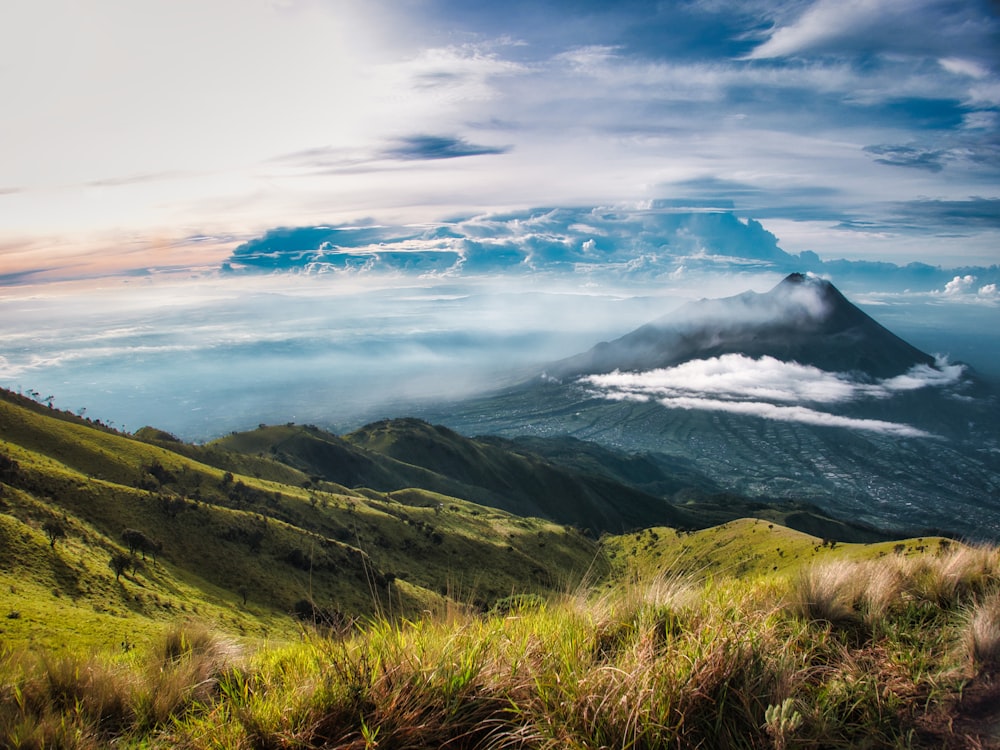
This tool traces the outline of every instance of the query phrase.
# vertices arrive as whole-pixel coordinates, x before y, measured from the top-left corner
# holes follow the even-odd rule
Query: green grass
[[[702,576],[730,576],[741,577],[769,573],[789,575],[797,572],[803,565],[827,559],[879,559],[895,556],[909,557],[927,552],[934,553],[959,543],[937,537],[931,537],[865,544],[832,542],[761,519],[739,519],[710,528],[690,532],[664,527],[651,528],[628,534],[604,537],[601,545],[619,574],[645,575],[669,567]]]
[[[100,747],[112,742],[125,747],[414,747],[629,748],[901,747],[975,746],[994,741],[987,723],[976,724],[963,710],[962,695],[991,683],[994,650],[986,645],[985,610],[994,618],[1000,570],[996,550],[957,550],[917,558],[894,557],[885,563],[899,571],[891,596],[869,574],[871,561],[841,558],[838,584],[824,592],[796,578],[768,575],[707,580],[668,572],[652,580],[623,584],[613,591],[582,588],[558,599],[490,615],[455,606],[415,620],[372,619],[331,638],[309,636],[300,642],[249,651],[203,630],[170,632],[144,653],[103,660],[83,655],[44,660],[9,651],[0,670],[0,741],[25,746]],[[803,597],[841,596],[847,584],[857,618],[827,618],[802,610]],[[939,600],[928,578],[951,579],[956,568],[970,570],[960,595]],[[875,598],[883,602],[877,611],[866,608]]]
[[[230,437],[243,451],[180,444],[151,429],[139,440],[4,393],[0,396],[0,746],[35,748],[171,747],[210,748],[414,747],[629,748],[955,747],[996,745],[1000,635],[1000,555],[937,537],[870,544],[834,543],[763,520],[741,519],[692,533],[661,527],[593,540],[572,528],[416,487],[383,491],[323,481],[276,458],[275,437],[316,446],[309,428],[267,428]],[[108,560],[122,553],[126,527],[162,543],[162,551],[116,577]],[[484,468],[491,477],[504,473],[492,448]],[[467,455],[453,457],[458,468],[474,465]],[[394,427],[378,440],[400,437]]]
[[[0,399],[0,633],[8,644],[46,649],[111,649],[150,642],[167,623],[193,616],[224,633],[247,639],[296,637],[301,624],[292,614],[321,614],[342,620],[379,615],[403,618],[447,607],[449,601],[473,602],[482,609],[513,594],[551,595],[608,570],[596,543],[569,528],[415,488],[388,493],[313,481],[266,456],[228,453],[217,446],[183,446],[152,430],[141,431],[153,444],[125,436],[5,392]],[[110,558],[124,553],[123,529],[131,529],[162,544],[162,552],[117,577],[109,567]],[[52,545],[43,528],[56,522],[66,533]]]

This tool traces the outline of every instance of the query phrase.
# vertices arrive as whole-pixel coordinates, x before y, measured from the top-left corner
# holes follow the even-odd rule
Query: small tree
[[[66,530],[64,524],[59,519],[49,519],[42,525],[42,529],[46,534],[50,542],[50,547],[54,549],[57,540],[66,537]]]
[[[144,560],[146,551],[154,549],[154,543],[139,530],[126,528],[121,535],[122,540],[128,548],[130,554],[134,555],[137,551],[141,553]]]
[[[120,580],[120,576],[130,567],[132,560],[132,555],[121,552],[114,553],[109,562],[109,567],[116,573],[116,580]]]

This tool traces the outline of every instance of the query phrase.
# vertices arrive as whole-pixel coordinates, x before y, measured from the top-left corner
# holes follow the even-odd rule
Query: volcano
[[[862,373],[871,378],[889,378],[905,372],[916,365],[933,366],[935,359],[898,337],[850,302],[830,281],[794,272],[767,293],[748,292],[729,298],[698,301],[611,342],[602,342],[587,352],[550,365],[546,372],[558,379],[619,371],[643,371],[669,367],[694,359],[706,359],[727,354],[739,354],[753,358],[768,356],[782,361],[810,365],[826,371]]]
[[[540,376],[504,391],[453,405],[425,416],[466,434],[518,437],[571,437],[627,453],[654,455],[684,464],[724,489],[750,497],[810,502],[832,515],[890,530],[936,529],[960,536],[1000,539],[1000,413],[995,391],[964,365],[939,361],[900,338],[849,301],[830,281],[794,272],[766,293],[748,292],[727,298],[694,302],[610,342],[602,342],[584,353],[547,365]]]

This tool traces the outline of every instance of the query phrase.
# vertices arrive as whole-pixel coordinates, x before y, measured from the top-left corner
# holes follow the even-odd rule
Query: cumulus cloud
[[[948,296],[953,296],[965,294],[971,291],[976,281],[976,277],[972,275],[966,275],[962,276],[956,276],[949,282],[945,285],[944,294]]]
[[[875,420],[856,419],[820,411],[805,405],[842,404],[867,399],[887,399],[895,394],[927,387],[944,387],[960,383],[965,367],[940,361],[934,367],[918,364],[902,375],[873,382],[865,382],[848,373],[828,372],[815,367],[782,361],[768,356],[754,359],[741,354],[728,354],[713,358],[689,361],[674,367],[642,372],[615,372],[584,377],[580,381],[602,397],[614,400],[656,401],[668,408],[701,409],[755,415],[770,419],[848,427],[900,434],[915,435],[922,432],[909,426]]]
[[[759,268],[786,272],[798,269],[798,261],[779,248],[776,237],[754,220],[742,220],[731,211],[695,212],[679,210],[653,202],[649,205],[583,208],[541,208],[504,214],[483,214],[431,225],[405,225],[325,226],[275,229],[238,247],[230,257],[227,269],[259,270],[364,271],[438,273],[526,272],[546,270],[631,276],[668,277],[683,264],[690,269],[738,266],[741,270]],[[461,143],[414,144],[414,159],[449,158],[483,152]]]

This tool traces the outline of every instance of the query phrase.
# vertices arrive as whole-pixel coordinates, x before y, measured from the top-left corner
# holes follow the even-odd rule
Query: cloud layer
[[[997,221],[969,221],[947,210],[979,197],[986,212],[996,200],[1000,163],[1000,18],[989,0],[847,0],[648,2],[541,0],[491,4],[440,0],[401,3],[396,0],[257,0],[190,3],[151,0],[142,7],[114,0],[84,10],[70,0],[6,3],[0,11],[0,69],[9,70],[0,134],[1,245],[38,240],[71,253],[102,252],[123,242],[144,243],[168,266],[176,238],[199,234],[250,237],[269,227],[353,223],[365,217],[396,223],[426,223],[450,216],[510,212],[537,205],[587,205],[694,199],[729,205],[774,232],[782,221],[798,231],[779,231],[789,251],[837,249],[849,257],[933,261],[947,254],[957,265],[996,262]],[[43,265],[2,256],[8,274]]]
[[[330,225],[274,229],[237,247],[226,263],[229,271],[292,271],[319,274],[403,274],[431,276],[520,275],[543,272],[588,278],[593,281],[676,282],[707,273],[772,272],[778,274],[807,271],[830,275],[839,284],[846,282],[866,288],[924,290],[941,289],[956,276],[974,276],[983,289],[1000,282],[1000,267],[949,269],[922,265],[823,260],[813,252],[790,254],[780,247],[778,238],[758,222],[708,200],[683,200],[603,207],[535,208],[516,212],[476,214],[431,224],[397,225],[369,222],[352,225]]]
[[[939,362],[936,367],[917,365],[899,376],[866,383],[850,373],[837,373],[765,356],[757,359],[738,354],[729,354],[708,359],[689,361],[675,367],[642,372],[614,372],[609,374],[586,376],[579,381],[601,397],[616,400],[655,401],[668,408],[699,409],[757,416],[767,419],[844,427],[908,436],[928,436],[925,432],[908,425],[839,415],[814,408],[820,405],[832,406],[871,399],[887,399],[899,393],[931,387],[947,387],[961,383],[965,367]]]

